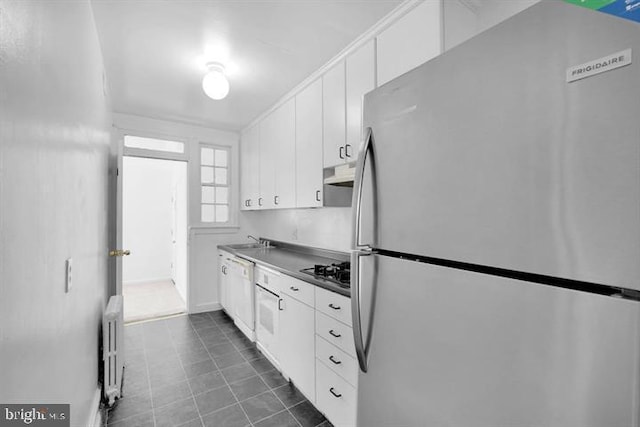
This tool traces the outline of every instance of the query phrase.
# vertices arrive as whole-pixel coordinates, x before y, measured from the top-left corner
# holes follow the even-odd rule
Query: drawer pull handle
[[[334,359],[333,355],[332,354],[329,358],[330,361],[337,365],[341,364],[342,362],[338,360]]]
[[[329,390],[331,394],[337,398],[343,397],[341,396],[343,395],[335,392],[333,387],[332,386]]]
[[[328,306],[333,309],[336,310],[340,310],[341,308],[340,306],[336,306],[332,303],[331,302]]]
[[[341,334],[336,334],[333,329],[331,330],[329,330],[329,334],[333,336],[334,337],[338,338],[341,337]]]
[[[292,286],[290,286],[290,289],[293,291],[299,291],[299,288]]]

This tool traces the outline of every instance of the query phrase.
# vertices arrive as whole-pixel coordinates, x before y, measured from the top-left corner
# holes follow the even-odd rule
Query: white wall
[[[321,248],[345,251],[350,249],[352,236],[351,213],[351,208],[318,208],[314,209],[297,209],[254,211],[243,211],[241,215],[242,233],[242,241],[246,240],[246,234],[287,242]]]
[[[172,278],[171,265],[174,260],[172,230],[175,226],[172,200],[174,189],[180,173],[187,174],[183,162],[125,156],[123,160],[123,246],[131,251],[131,255],[123,259],[123,283],[137,283],[153,281],[168,280]]]
[[[187,240],[189,261],[188,270],[189,285],[187,303],[188,310],[193,313],[220,309],[218,286],[217,263],[217,245],[245,241],[237,226],[219,229],[201,227],[196,223],[200,212],[199,161],[199,143],[203,142],[231,146],[231,161],[232,171],[231,182],[233,186],[232,203],[238,207],[239,189],[239,168],[238,159],[239,135],[235,133],[197,126],[119,113],[114,113],[114,125],[122,131],[166,139],[184,141],[186,145],[186,152],[188,159],[188,212],[189,223]]]
[[[86,425],[91,418],[90,408],[98,386],[98,347],[100,326],[107,293],[109,163],[111,118],[109,105],[103,85],[103,64],[89,0],[71,2],[0,1],[0,214],[0,403],[70,403],[72,425]],[[65,258],[73,257],[73,289],[65,294]]]

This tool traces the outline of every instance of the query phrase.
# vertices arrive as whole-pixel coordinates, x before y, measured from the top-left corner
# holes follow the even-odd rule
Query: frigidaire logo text
[[[588,73],[594,71],[620,63],[624,63],[626,58],[624,54],[616,57],[610,58],[601,62],[597,62],[592,64],[587,65],[583,67],[572,70],[572,76],[576,76],[583,73]]]
[[[571,82],[593,76],[629,65],[632,63],[632,49],[628,49],[614,53],[610,55],[568,68],[566,71],[566,78],[567,82]]]

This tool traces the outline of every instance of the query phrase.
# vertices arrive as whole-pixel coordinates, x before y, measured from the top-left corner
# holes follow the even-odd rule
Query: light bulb
[[[225,70],[223,65],[218,63],[208,63],[209,72],[203,77],[202,86],[206,95],[215,100],[220,100],[226,97],[229,91],[229,83],[224,73]]]

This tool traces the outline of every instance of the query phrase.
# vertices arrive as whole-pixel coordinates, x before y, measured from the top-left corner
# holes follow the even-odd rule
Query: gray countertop
[[[328,281],[316,278],[300,271],[302,269],[312,267],[316,264],[329,264],[349,260],[349,254],[342,252],[330,251],[271,241],[272,246],[267,248],[254,245],[219,245],[218,249],[224,250],[243,259],[259,264],[312,284],[340,294],[350,298],[350,290]]]

